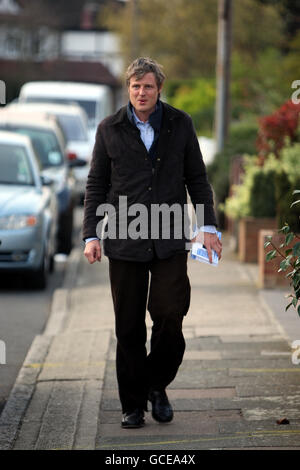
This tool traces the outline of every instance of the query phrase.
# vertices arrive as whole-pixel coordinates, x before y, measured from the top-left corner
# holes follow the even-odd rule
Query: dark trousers
[[[138,407],[147,410],[147,397],[149,389],[164,389],[175,377],[182,360],[185,348],[185,343],[182,331],[182,321],[189,308],[190,302],[190,285],[187,273],[187,253],[181,253],[163,260],[156,258],[147,263],[109,259],[109,269],[115,316],[115,328],[117,340],[116,363],[119,394],[123,412],[130,411]],[[150,352],[147,356],[146,344],[147,335],[145,322],[146,306],[153,322],[150,346]]]

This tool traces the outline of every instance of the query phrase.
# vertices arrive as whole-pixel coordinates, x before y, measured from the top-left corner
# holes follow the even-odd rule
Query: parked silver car
[[[47,282],[48,272],[53,270],[56,239],[58,212],[57,200],[50,181],[40,176],[39,163],[30,140],[27,136],[20,135],[12,132],[0,131],[0,272],[25,272],[30,275],[33,285],[39,288],[44,288]]]
[[[73,217],[73,212],[77,196],[75,190],[76,184],[73,172],[73,167],[77,165],[86,164],[86,162],[80,159],[76,159],[68,161],[65,154],[66,150],[66,144],[64,135],[54,116],[48,116],[44,113],[23,113],[11,111],[7,108],[0,109],[0,129],[16,132],[29,136],[41,164],[41,171],[43,175],[54,180],[54,187],[59,203],[59,225],[57,241],[57,252],[62,253],[69,254],[72,247]]]
[[[93,147],[93,144],[89,138],[88,131],[88,117],[84,110],[79,106],[75,104],[59,104],[44,102],[26,102],[24,103],[12,103],[7,105],[5,109],[16,112],[26,113],[31,113],[42,112],[48,115],[54,115],[57,119],[65,135],[67,156],[68,160],[75,159],[82,159],[86,161],[86,165],[81,167],[75,167],[73,171],[76,182],[76,186],[75,191],[82,200],[85,191],[86,183],[89,170]]]

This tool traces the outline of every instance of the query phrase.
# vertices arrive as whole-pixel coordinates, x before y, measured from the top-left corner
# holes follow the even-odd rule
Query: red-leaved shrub
[[[271,152],[273,152],[278,158],[280,149],[283,148],[286,137],[290,138],[291,142],[295,142],[299,139],[299,135],[297,135],[297,129],[299,124],[300,104],[295,104],[290,100],[285,103],[277,110],[272,114],[259,119],[259,130],[256,144],[261,163],[263,163],[265,156]]]

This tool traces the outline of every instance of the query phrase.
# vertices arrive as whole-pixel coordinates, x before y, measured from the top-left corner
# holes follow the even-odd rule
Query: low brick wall
[[[247,217],[239,220],[239,257],[240,261],[245,262],[254,263],[258,262],[258,245],[259,231],[264,229],[268,230],[272,230],[277,228],[277,223],[275,218],[261,218]]]

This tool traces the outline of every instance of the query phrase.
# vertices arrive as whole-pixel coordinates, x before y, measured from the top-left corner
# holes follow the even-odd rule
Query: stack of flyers
[[[202,262],[209,264],[213,266],[217,266],[219,260],[217,255],[215,251],[213,249],[212,252],[212,263],[210,263],[208,256],[207,250],[203,244],[197,242],[192,244],[191,254],[191,258],[196,260]],[[221,240],[221,232],[217,231],[217,235],[220,240]],[[198,232],[199,231],[195,231],[193,236],[196,236]]]

